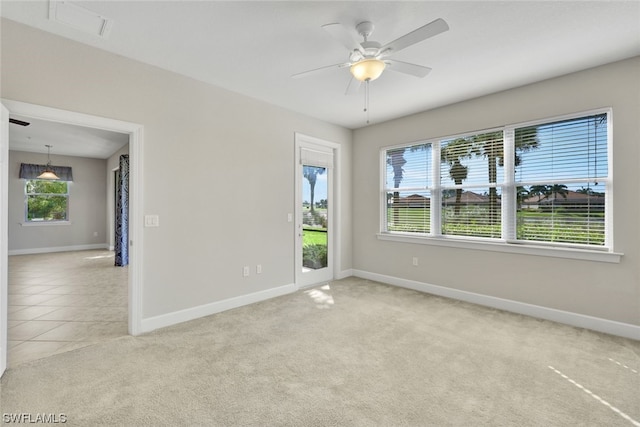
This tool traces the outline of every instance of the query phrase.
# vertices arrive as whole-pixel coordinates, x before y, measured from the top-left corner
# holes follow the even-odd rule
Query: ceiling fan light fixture
[[[354,78],[360,81],[372,81],[377,79],[381,75],[384,70],[386,65],[383,61],[374,58],[362,60],[354,64],[350,67],[350,71]]]

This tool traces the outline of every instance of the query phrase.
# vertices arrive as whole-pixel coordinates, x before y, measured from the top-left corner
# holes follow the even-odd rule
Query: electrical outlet
[[[250,274],[250,270],[249,266],[244,266],[243,269],[243,277],[248,277]]]
[[[256,274],[261,274],[262,272],[262,268],[261,264],[258,264],[256,267]]]
[[[417,257],[413,257],[412,261],[413,265],[413,266],[417,266],[419,265],[418,260],[418,258]]]

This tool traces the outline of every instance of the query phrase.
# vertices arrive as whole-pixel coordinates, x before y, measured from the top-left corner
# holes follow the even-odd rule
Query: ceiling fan
[[[347,88],[347,94],[356,93],[362,82],[368,82],[377,79],[386,68],[421,78],[426,76],[430,72],[431,68],[388,58],[394,54],[410,46],[446,31],[450,28],[444,20],[439,18],[384,45],[369,39],[374,29],[374,24],[367,21],[359,23],[355,28],[358,34],[365,40],[360,43],[351,29],[340,23],[323,24],[322,28],[349,50],[349,61],[298,73],[291,76],[293,78],[301,78],[332,69],[349,67],[352,77]]]

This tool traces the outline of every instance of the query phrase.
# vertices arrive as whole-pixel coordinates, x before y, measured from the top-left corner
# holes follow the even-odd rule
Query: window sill
[[[613,263],[619,263],[623,254],[605,251],[560,247],[545,247],[533,245],[521,244],[513,244],[502,242],[497,242],[473,241],[443,237],[436,237],[414,236],[403,234],[396,234],[378,233],[376,237],[380,240],[415,244],[419,244],[467,249],[531,255],[582,260]]]
[[[36,226],[34,227],[43,226],[50,226],[65,225],[69,225],[73,224],[69,221],[37,221],[33,222],[24,222],[18,223],[22,226],[25,227],[29,227]]]

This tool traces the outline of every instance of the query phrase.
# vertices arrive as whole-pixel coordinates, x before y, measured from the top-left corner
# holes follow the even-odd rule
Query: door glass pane
[[[304,165],[302,180],[302,212],[303,224],[302,228],[303,250],[303,271],[317,270],[327,267],[328,251],[328,193],[327,168]]]

